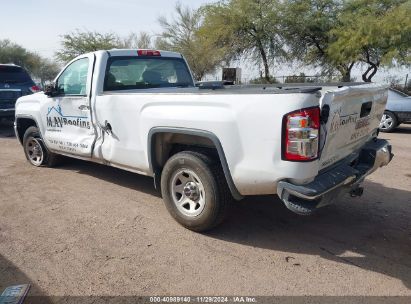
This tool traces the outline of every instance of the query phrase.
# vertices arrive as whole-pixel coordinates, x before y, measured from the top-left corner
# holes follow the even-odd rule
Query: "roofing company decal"
[[[56,128],[62,128],[66,126],[70,126],[87,129],[91,129],[90,122],[88,120],[88,116],[69,116],[63,114],[61,106],[57,105],[58,106],[53,106],[48,108],[47,116],[47,127]]]
[[[333,116],[331,120],[330,132],[331,134],[335,133],[342,128],[346,127],[357,122],[358,114],[358,113],[347,114],[343,115],[341,114],[342,110],[340,107],[337,111],[335,111]]]

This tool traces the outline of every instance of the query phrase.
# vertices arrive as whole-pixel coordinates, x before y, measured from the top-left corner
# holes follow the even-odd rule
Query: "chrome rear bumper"
[[[310,214],[317,208],[331,203],[336,196],[343,192],[351,192],[353,197],[358,193],[362,193],[362,191],[355,191],[367,176],[375,171],[379,168],[386,165],[392,160],[393,156],[391,146],[386,140],[381,139],[377,139],[369,142],[365,145],[355,158],[351,156],[337,165],[318,175],[311,183],[303,185],[296,185],[286,181],[280,181],[277,185],[277,194],[283,201],[288,209],[299,214]]]

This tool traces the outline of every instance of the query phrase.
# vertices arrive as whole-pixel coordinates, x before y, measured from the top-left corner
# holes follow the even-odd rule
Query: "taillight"
[[[295,161],[310,161],[316,159],[318,156],[320,120],[320,111],[319,107],[312,107],[299,110],[285,115],[283,119],[283,138],[282,147],[283,151],[282,156],[282,160]]]
[[[35,85],[29,88],[29,90],[33,93],[39,92],[42,90],[37,86]]]
[[[137,50],[138,57],[139,56],[161,56],[161,55],[160,51],[156,50]]]

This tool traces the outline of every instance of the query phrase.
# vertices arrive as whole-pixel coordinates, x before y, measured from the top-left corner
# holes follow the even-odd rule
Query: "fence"
[[[314,75],[310,76],[304,75],[282,75],[278,76],[270,76],[270,83],[318,83],[337,82],[341,82],[341,75]],[[384,82],[389,83],[393,86],[397,87],[401,87],[405,89],[411,87],[411,78],[408,74],[400,76],[391,76],[389,75],[379,80],[375,80]],[[241,77],[241,84],[265,83],[265,78],[248,77]],[[217,75],[213,75],[204,78],[203,81],[222,81]],[[363,80],[358,80],[361,82]]]
[[[303,75],[281,75],[279,76],[270,76],[270,83],[313,83],[336,82],[341,82],[341,75],[315,75],[311,76]],[[241,77],[241,84],[251,84],[266,83],[266,80],[264,78],[248,77]],[[212,76],[204,77],[203,81],[222,81],[216,74]]]

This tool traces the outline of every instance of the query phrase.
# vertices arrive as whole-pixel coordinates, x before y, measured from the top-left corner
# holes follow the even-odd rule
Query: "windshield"
[[[113,57],[109,59],[105,77],[104,88],[105,91],[155,88],[170,87],[185,87],[194,86],[192,78],[187,66],[184,60],[180,58],[162,57]]]
[[[0,66],[0,83],[31,83],[33,82],[29,75],[28,74],[23,68],[15,66]]]

